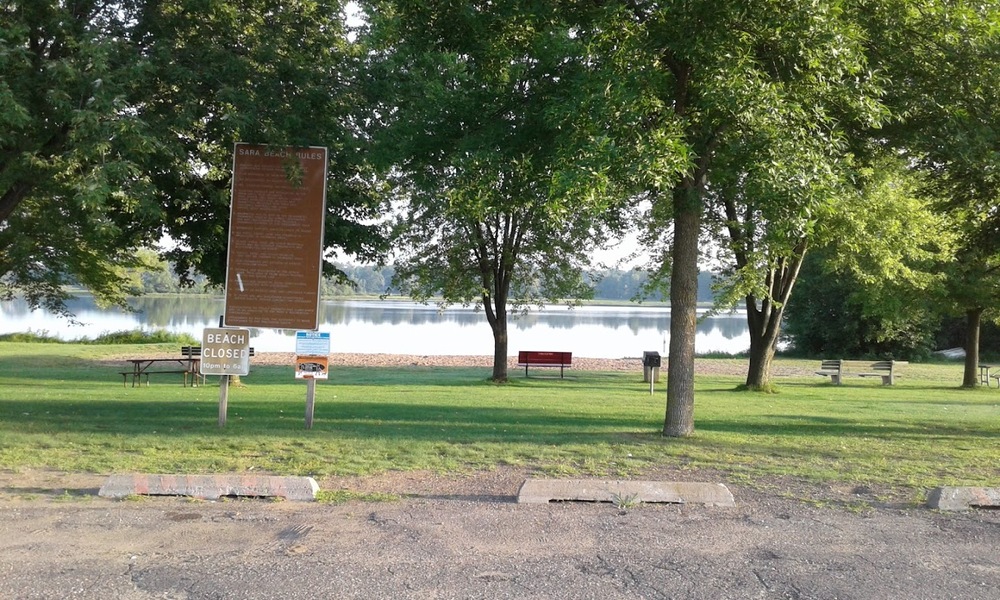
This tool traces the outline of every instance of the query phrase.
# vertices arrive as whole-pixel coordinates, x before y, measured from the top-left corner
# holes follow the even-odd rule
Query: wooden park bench
[[[560,377],[563,378],[565,369],[571,367],[572,361],[572,352],[536,351],[519,351],[518,356],[518,366],[525,366],[525,376],[528,377],[528,367],[560,367]]]
[[[196,386],[200,377],[202,385],[206,383],[206,376],[200,373],[201,346],[182,346],[181,351],[182,357],[186,359],[188,363],[188,367],[184,375],[186,385],[188,374],[192,376],[192,387]]]
[[[816,371],[817,375],[830,377],[833,385],[841,385],[844,376],[873,377],[881,377],[883,385],[889,386],[895,384],[895,378],[898,374],[898,367],[909,363],[905,361],[896,361],[892,360],[871,362],[864,366],[859,365],[859,361],[848,362],[840,359],[835,360],[822,360],[820,370]]]
[[[990,388],[991,379],[996,379],[998,388],[1000,388],[1000,373],[991,373],[991,369],[996,369],[998,365],[983,363],[978,364],[979,370],[979,377],[980,384]]]

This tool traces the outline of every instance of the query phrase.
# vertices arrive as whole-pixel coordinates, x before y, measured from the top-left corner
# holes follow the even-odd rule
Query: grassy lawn
[[[779,394],[736,392],[741,377],[705,376],[697,379],[696,434],[688,439],[665,439],[659,435],[665,411],[665,384],[651,397],[638,367],[635,373],[572,372],[570,379],[514,376],[510,384],[499,386],[486,382],[487,370],[462,368],[334,368],[330,380],[318,382],[314,428],[304,430],[305,383],[293,379],[291,367],[254,366],[244,388],[231,389],[227,427],[217,427],[219,390],[216,377],[206,387],[182,388],[180,375],[154,376],[151,387],[125,388],[118,373],[125,365],[106,361],[113,355],[178,349],[176,344],[142,347],[0,342],[0,469],[37,468],[99,473],[142,471],[202,473],[258,471],[316,476],[422,469],[452,473],[512,464],[552,475],[631,476],[655,467],[716,470],[739,482],[781,476],[804,480],[924,489],[942,485],[1000,485],[1000,389],[960,390],[961,365],[908,365],[897,385],[886,389],[877,380],[853,378],[838,388],[818,376],[778,377]],[[776,366],[814,369],[816,361],[778,360]]]

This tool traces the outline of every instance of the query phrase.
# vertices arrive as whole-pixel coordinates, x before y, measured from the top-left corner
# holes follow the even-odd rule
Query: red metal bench
[[[519,351],[518,356],[518,366],[525,366],[525,376],[528,377],[528,367],[560,367],[560,377],[564,377],[564,369],[571,367],[572,361],[572,352],[532,351]]]

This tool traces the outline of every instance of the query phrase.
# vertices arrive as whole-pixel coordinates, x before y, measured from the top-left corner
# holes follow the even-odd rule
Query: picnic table
[[[1000,374],[991,374],[991,370],[996,368],[999,366],[996,365],[982,363],[978,364],[980,383],[988,387],[990,386],[990,377],[997,379],[998,384],[998,388],[1000,388]]]
[[[140,358],[128,359],[132,369],[118,372],[123,376],[123,387],[127,384],[131,377],[132,388],[142,384],[143,378],[147,386],[149,385],[149,376],[159,374],[183,374],[183,384],[186,388],[189,375],[191,376],[192,387],[195,387],[200,376],[200,352],[192,352],[191,347],[185,347],[182,356],[174,358]]]
[[[186,387],[190,375],[192,387],[197,387],[200,378],[202,384],[206,382],[206,377],[200,373],[201,353],[202,348],[198,346],[182,346],[181,351],[181,356],[172,358],[164,358],[160,357],[127,359],[132,368],[118,373],[123,376],[123,388],[131,377],[132,387],[140,386],[144,379],[148,387],[150,375],[165,374],[183,374],[183,385]],[[254,348],[249,347],[249,357],[255,356]]]

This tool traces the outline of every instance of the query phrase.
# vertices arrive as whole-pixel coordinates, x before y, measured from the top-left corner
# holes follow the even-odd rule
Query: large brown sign
[[[225,325],[232,326],[313,330],[318,327],[319,297],[322,266],[327,156],[326,148],[293,148],[237,143],[235,147],[226,285]]]

